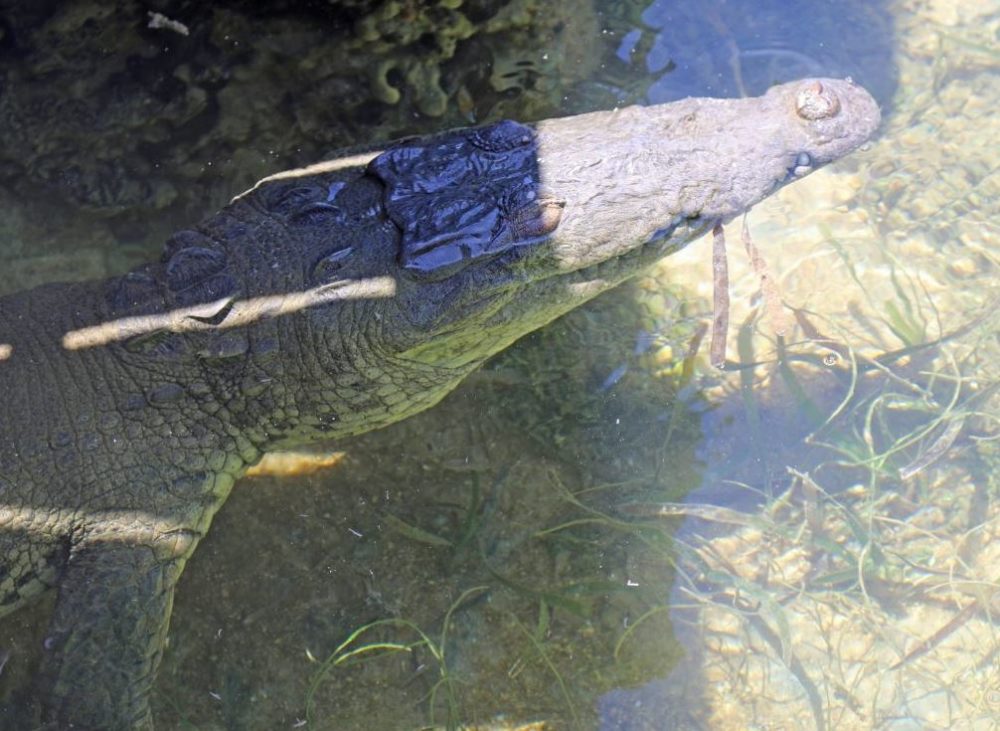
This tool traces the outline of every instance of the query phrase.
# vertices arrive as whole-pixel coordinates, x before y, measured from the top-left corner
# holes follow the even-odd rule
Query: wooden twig
[[[765,315],[775,335],[782,336],[788,332],[790,323],[783,310],[780,293],[777,284],[760,252],[753,243],[748,227],[746,214],[742,219],[741,237],[752,268],[759,278],[764,304]]]
[[[713,300],[714,309],[712,335],[710,347],[710,361],[713,366],[719,369],[724,369],[726,361],[726,348],[729,314],[729,288],[728,265],[726,253],[724,232],[722,224],[718,222],[713,229],[713,249],[712,260],[714,293]]]

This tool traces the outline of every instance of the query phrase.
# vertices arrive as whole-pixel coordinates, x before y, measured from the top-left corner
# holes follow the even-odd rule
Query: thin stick
[[[747,222],[747,218],[745,214],[742,221],[741,237],[752,268],[760,280],[766,317],[775,335],[782,336],[788,331],[790,324],[782,308],[781,297],[776,283],[763,257],[752,241]]]
[[[729,314],[729,290],[728,267],[723,226],[720,222],[713,229],[713,250],[712,257],[714,293],[713,300],[714,310],[712,334],[710,349],[710,359],[711,365],[719,369],[724,369],[726,361],[726,348]]]

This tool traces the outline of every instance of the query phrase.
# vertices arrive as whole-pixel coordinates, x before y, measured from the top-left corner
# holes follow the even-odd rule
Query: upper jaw
[[[515,292],[561,274],[578,273],[574,281],[617,282],[743,212],[784,185],[859,147],[876,131],[880,118],[878,106],[865,90],[847,80],[819,79],[781,85],[754,99],[690,99],[665,105],[601,112],[542,122],[532,128],[512,123],[471,131],[459,131],[416,143],[418,151],[396,151],[400,169],[376,161],[371,167],[390,184],[389,200],[408,205],[415,201],[440,210],[450,204],[471,237],[447,236],[437,240],[428,228],[405,229],[413,221],[427,221],[409,214],[395,216],[403,228],[402,261],[405,270],[443,302],[481,310],[518,305],[496,304]],[[447,173],[472,176],[453,185],[422,187],[400,176],[417,162],[434,165],[441,163],[433,149],[443,143],[454,165]],[[514,164],[506,168],[501,180],[493,176],[494,144],[522,145]],[[491,225],[479,227],[464,216],[483,211]],[[436,242],[446,246],[448,255],[437,262],[431,253]],[[426,261],[426,270],[406,264]],[[441,190],[448,192],[443,200],[435,197]]]

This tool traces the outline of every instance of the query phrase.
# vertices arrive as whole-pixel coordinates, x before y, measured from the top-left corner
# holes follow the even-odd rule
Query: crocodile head
[[[846,80],[822,79],[783,84],[754,99],[698,99],[548,120],[529,126],[510,121],[403,141],[381,152],[349,156],[268,178],[195,231],[180,232],[169,241],[162,264],[146,266],[112,282],[109,321],[68,334],[67,348],[90,347],[114,339],[125,340],[125,358],[172,357],[229,363],[242,354],[270,358],[278,342],[284,351],[300,347],[302,364],[317,366],[299,379],[318,386],[298,413],[327,407],[339,415],[318,434],[333,437],[376,428],[432,405],[478,365],[525,334],[617,284],[743,212],[784,185],[856,149],[872,136],[881,120],[877,104],[865,90]],[[248,334],[244,326],[277,319],[295,332]],[[208,375],[230,378],[220,365]],[[304,435],[292,429],[291,442]]]
[[[267,179],[210,222],[197,240],[232,239],[229,258],[242,271],[214,273],[203,283],[200,276],[219,267],[204,245],[183,241],[166,266],[169,271],[200,273],[195,288],[185,275],[179,284],[212,300],[184,321],[184,328],[222,331],[281,315],[304,313],[305,319],[277,317],[296,329],[290,336],[238,338],[239,352],[270,342],[305,349],[299,359],[310,371],[299,379],[311,385],[295,411],[305,415],[323,407],[337,414],[324,422],[321,436],[334,437],[365,431],[396,421],[434,404],[474,368],[518,338],[610,288],[746,210],[781,187],[856,149],[872,136],[881,120],[877,104],[865,90],[849,81],[823,79],[782,85],[755,99],[690,99],[663,105],[600,112],[524,125],[511,121],[402,141],[379,153],[351,155]],[[197,352],[232,352],[230,340],[212,341]],[[297,429],[285,442],[304,438]],[[232,293],[221,285],[241,283]],[[127,303],[140,299],[127,290]]]
[[[532,127],[510,122],[400,144],[375,157],[367,171],[383,183],[386,211],[401,234],[393,273],[395,293],[380,315],[406,322],[386,331],[405,334],[395,349],[423,363],[459,368],[476,365],[517,338],[613,286],[738,215],[783,186],[856,149],[871,137],[881,120],[877,104],[864,89],[847,80],[822,79],[775,86],[763,97],[742,99],[690,99],[660,106],[636,107],[545,121]]]

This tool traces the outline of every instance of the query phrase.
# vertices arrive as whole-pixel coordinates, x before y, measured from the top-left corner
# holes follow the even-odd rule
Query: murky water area
[[[317,450],[335,456],[307,474],[250,476],[239,483],[181,579],[153,706],[162,729],[778,729],[995,729],[1000,715],[1000,640],[998,636],[1000,348],[1000,3],[979,1],[811,2],[376,2],[241,4],[0,3],[0,293],[51,281],[105,277],[155,257],[167,235],[213,212],[264,175],[322,159],[335,149],[509,117],[526,120],[688,96],[758,94],[774,82],[810,75],[852,75],[883,104],[884,128],[867,149],[782,191],[752,210],[746,225],[779,287],[783,307],[768,313],[742,249],[739,221],[728,227],[732,310],[725,370],[707,363],[712,287],[709,241],[698,242],[641,278],[515,344],[434,409],[394,426]],[[36,702],[30,690],[52,601],[45,601],[0,621],[0,719]]]

